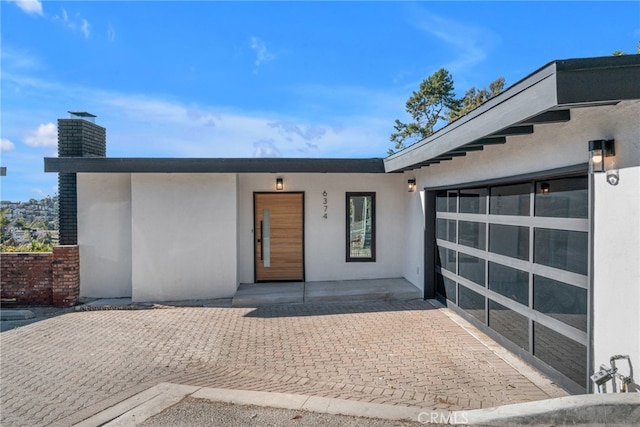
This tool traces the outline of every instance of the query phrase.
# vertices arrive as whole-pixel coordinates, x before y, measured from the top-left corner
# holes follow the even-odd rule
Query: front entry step
[[[246,284],[241,284],[238,289],[232,300],[232,307],[256,307],[261,305],[303,303],[305,283],[301,282],[295,282],[293,283],[268,283]]]
[[[232,301],[232,307],[256,307],[262,305],[277,304],[360,301],[403,300],[422,299],[422,292],[405,279],[400,278],[386,279],[313,282],[241,284],[238,289]]]

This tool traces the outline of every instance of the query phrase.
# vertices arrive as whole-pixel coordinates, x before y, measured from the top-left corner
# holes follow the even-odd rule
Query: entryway
[[[255,282],[304,281],[304,193],[254,193],[254,236]]]

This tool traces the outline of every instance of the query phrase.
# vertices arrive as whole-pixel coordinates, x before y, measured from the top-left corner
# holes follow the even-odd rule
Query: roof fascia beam
[[[501,130],[492,134],[492,136],[509,136],[524,135],[531,134],[535,131],[533,125],[519,125],[515,126],[511,126]]]
[[[529,125],[551,123],[559,123],[566,122],[570,121],[570,109],[563,109],[561,110],[553,110],[547,111],[538,115],[525,120],[519,123],[519,125]]]

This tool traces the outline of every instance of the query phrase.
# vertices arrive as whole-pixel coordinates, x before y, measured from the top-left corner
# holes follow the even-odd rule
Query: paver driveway
[[[1,425],[71,425],[161,381],[201,386],[296,393],[420,407],[427,409],[469,409],[556,397],[565,393],[552,385],[539,387],[450,318],[445,312],[424,301],[397,302],[337,303],[262,306],[258,308],[186,307],[146,310],[93,311],[70,313],[0,334],[1,376]]]

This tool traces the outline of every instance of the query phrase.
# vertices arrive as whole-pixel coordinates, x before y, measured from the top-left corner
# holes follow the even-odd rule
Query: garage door
[[[436,251],[436,293],[439,299],[458,308],[473,319],[500,335],[522,351],[547,365],[582,389],[587,387],[587,349],[589,329],[588,309],[589,293],[589,204],[587,175],[554,179],[511,183],[504,185],[449,189],[436,192]]]

